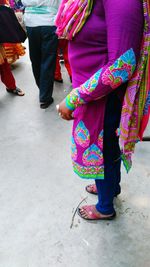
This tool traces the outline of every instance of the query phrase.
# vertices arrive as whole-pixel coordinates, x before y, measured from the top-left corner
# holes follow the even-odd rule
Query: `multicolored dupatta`
[[[59,8],[56,19],[55,24],[57,26],[57,30],[56,32],[58,36],[59,37],[64,38],[70,40],[80,31],[87,19],[91,12],[94,0],[62,0],[62,2]]]
[[[133,76],[129,82],[126,92],[123,105],[122,112],[120,127],[120,144],[122,151],[122,158],[127,171],[129,171],[131,167],[132,163],[131,158],[135,148],[137,141],[141,140],[145,129],[148,123],[150,115],[150,0],[143,0],[144,15],[145,19],[145,24],[143,37],[143,41],[141,51],[141,55],[135,72]]]

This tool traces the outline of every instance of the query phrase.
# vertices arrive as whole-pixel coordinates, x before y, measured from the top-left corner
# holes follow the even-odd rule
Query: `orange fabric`
[[[24,55],[25,53],[25,47],[21,45],[23,44],[10,44],[6,43],[8,44],[4,44],[5,51],[8,63],[10,64],[14,63],[18,58],[19,60],[19,57]]]
[[[5,51],[1,43],[0,46],[0,65],[3,64],[6,57]]]

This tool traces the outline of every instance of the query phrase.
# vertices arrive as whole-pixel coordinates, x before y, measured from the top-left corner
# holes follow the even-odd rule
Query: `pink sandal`
[[[92,221],[93,219],[93,221],[100,220],[113,220],[116,216],[116,212],[112,213],[114,214],[108,215],[104,215],[98,212],[96,209],[95,205],[87,205],[77,209],[78,215],[83,219]]]
[[[91,194],[97,195],[97,189],[95,184],[89,184],[91,185],[87,185],[85,188],[86,191]]]

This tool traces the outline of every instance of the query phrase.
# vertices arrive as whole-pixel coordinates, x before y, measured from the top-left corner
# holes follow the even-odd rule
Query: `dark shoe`
[[[59,83],[63,83],[63,79],[56,79],[56,78],[53,80]]]
[[[22,91],[24,90],[22,90],[17,87],[15,89],[11,89],[7,88],[6,89],[7,92],[12,94],[15,95],[19,96],[23,96],[26,94]]]
[[[51,100],[50,100],[46,102],[40,103],[40,107],[41,109],[45,109],[49,107],[53,102],[54,101],[52,97]]]

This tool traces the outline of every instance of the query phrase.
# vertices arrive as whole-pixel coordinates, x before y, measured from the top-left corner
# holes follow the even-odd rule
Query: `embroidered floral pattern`
[[[82,158],[83,162],[86,166],[98,166],[103,164],[103,154],[98,147],[94,144],[92,144],[84,153]]]
[[[81,85],[79,91],[80,89],[80,93],[81,93],[85,94],[84,93],[88,95],[95,90],[98,84],[99,78],[101,74],[102,70],[102,67],[100,70],[95,73],[92,77],[83,84]]]
[[[146,101],[143,114],[145,115],[146,113],[147,115],[150,107],[150,91],[149,91]]]
[[[98,138],[98,145],[101,151],[103,151],[103,139],[104,131],[102,130],[99,135]]]
[[[103,84],[108,85],[109,85],[114,89],[118,87],[123,83],[127,82],[132,76],[136,66],[136,60],[135,55],[133,49],[130,49],[121,56],[115,61],[115,63],[105,70],[105,71],[102,75],[102,80]]]
[[[134,151],[135,143],[136,142],[127,142],[125,145],[126,152],[127,151],[129,152]]]
[[[99,166],[82,166],[79,164],[73,161],[73,166],[74,172],[82,178],[89,179],[104,179],[104,167],[103,165]]]
[[[84,148],[88,147],[90,142],[90,135],[88,130],[85,126],[83,122],[84,121],[80,121],[77,126],[75,130],[74,135],[75,142],[79,145]]]
[[[80,92],[79,94],[78,88],[74,89],[73,89],[70,94],[67,95],[66,100],[66,107],[71,110],[74,110],[76,107],[81,105],[85,103],[83,99],[80,97]]]
[[[77,158],[77,150],[75,142],[73,137],[72,136],[72,141],[71,152],[72,160],[76,160]]]

